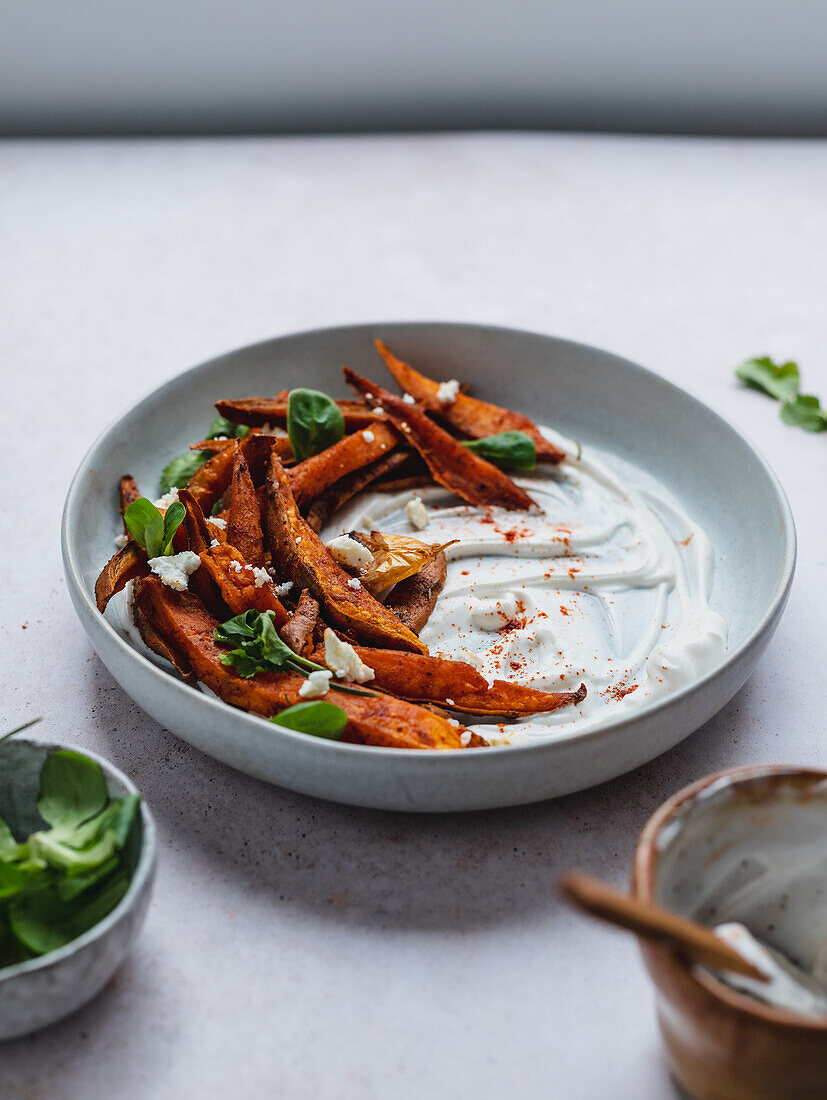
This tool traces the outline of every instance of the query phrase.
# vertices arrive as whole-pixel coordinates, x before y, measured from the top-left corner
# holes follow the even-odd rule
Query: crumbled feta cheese
[[[475,652],[467,650],[461,650],[458,656],[458,658],[466,663],[471,665],[478,670],[481,670],[483,666],[483,661],[480,655]]]
[[[470,730],[465,730],[460,736],[460,742],[464,747],[470,744],[472,735]]]
[[[115,537],[114,542],[116,549],[120,550],[124,547],[129,540],[127,534],[121,534]]]
[[[340,639],[331,629],[327,628],[324,633],[325,661],[329,668],[333,670],[338,678],[346,678],[358,683],[364,683],[374,678],[374,670],[365,664],[356,653],[352,645]]]
[[[156,508],[160,510],[165,510],[173,503],[178,501],[178,491],[177,487],[174,487],[157,500],[153,502]]]
[[[403,394],[403,402],[409,405],[414,405],[416,402],[414,397],[407,392]]]
[[[419,530],[424,529],[427,525],[429,521],[429,515],[427,509],[422,501],[420,497],[416,496],[406,503],[405,510],[409,521],[413,527]]]
[[[453,403],[456,399],[459,393],[460,383],[455,379],[440,383],[436,395],[436,397],[440,404],[445,405]]]
[[[369,549],[347,534],[343,534],[328,542],[327,547],[336,562],[348,568],[361,569],[368,567],[373,561],[373,556]]]
[[[318,670],[310,673],[299,689],[299,696],[310,699],[323,697],[328,691],[330,680],[333,674],[330,670]]]
[[[163,584],[177,591],[183,591],[187,589],[189,576],[199,569],[201,563],[200,556],[188,550],[174,555],[161,556],[149,559],[148,564],[152,572],[159,577]]]
[[[447,719],[448,724],[456,728],[460,727],[460,723],[458,720],[451,718]]]
[[[255,583],[255,588],[261,588],[264,584],[270,580],[267,570],[263,568],[253,566],[251,568]]]
[[[229,567],[230,569],[236,572],[242,572],[242,564],[234,559],[230,562]]]
[[[375,441],[375,435],[373,431],[367,429],[363,431],[363,437],[366,442],[371,443]]]
[[[220,517],[216,516],[210,518],[209,522],[220,529],[226,529],[227,525],[227,521]]]
[[[214,441],[226,441],[230,438],[229,437],[225,435],[220,435],[212,437]]]
[[[293,581],[287,581],[275,586],[275,592],[279,597],[286,596],[293,586]]]
[[[212,539],[210,544],[210,548],[216,548],[221,546],[220,542],[216,539]]]
[[[361,582],[358,578],[352,578],[348,580],[348,586],[353,589],[358,589],[362,587]]]
[[[455,701],[451,698],[446,698],[445,703],[450,706],[455,706]]]
[[[302,540],[302,538],[303,537],[299,536],[295,538],[295,542],[296,544],[300,544]]]

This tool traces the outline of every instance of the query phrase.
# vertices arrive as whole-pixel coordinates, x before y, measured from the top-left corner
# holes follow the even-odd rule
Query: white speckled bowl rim
[[[185,707],[219,722],[219,714],[234,725],[226,745],[205,747],[203,736],[171,729],[203,751],[254,776],[315,796],[370,807],[427,812],[482,809],[522,804],[583,789],[634,769],[678,743],[725,705],[745,681],[773,633],[788,598],[796,562],[796,536],[793,515],[778,479],[756,447],[725,419],[685,391],[638,364],[589,345],[520,330],[446,322],[386,322],[306,330],[237,349],[193,367],[154,389],[102,432],[83,459],[70,485],[63,512],[61,536],[65,574],[72,602],[93,645],[107,666],[114,660],[144,667],[143,681],[159,694],[150,701],[132,696],[161,722],[165,710]],[[173,401],[184,384],[195,394],[199,377],[219,370],[229,377],[236,365],[293,351],[297,360],[315,343],[334,346],[347,341],[368,344],[380,336],[404,358],[411,342],[439,340],[440,344],[492,348],[498,344],[546,348],[548,356],[579,359],[594,372],[620,372],[622,386],[652,394],[663,407],[673,403],[713,433],[721,446],[748,452],[753,484],[769,495],[779,515],[778,557],[770,592],[747,635],[728,651],[720,665],[699,679],[627,717],[619,717],[594,730],[573,731],[545,742],[462,750],[457,752],[379,748],[308,737],[228,706],[181,681],[140,654],[96,609],[91,582],[107,556],[95,560],[93,573],[79,532],[81,503],[97,464],[111,471],[106,489],[112,513],[105,519],[107,540],[118,532],[117,477],[131,470],[112,464],[117,441],[128,438],[149,409]],[[612,737],[635,737],[635,730],[657,717],[668,728],[670,717],[707,690],[715,702],[697,707],[693,718],[681,709],[677,730],[615,769],[587,767],[561,782],[532,783],[540,758],[551,757],[573,740],[582,748],[584,762]],[[508,393],[491,392],[490,379],[475,389],[483,396],[530,412],[571,436],[569,416],[544,415],[532,401],[521,400],[520,373],[510,372]],[[284,751],[295,751],[297,762],[308,764],[308,776],[275,774],[260,753],[262,732],[281,738]],[[376,782],[356,779],[356,790],[336,781],[336,768],[354,760],[379,764]],[[200,429],[194,426],[167,444],[166,453],[153,460],[156,477],[165,461],[184,450]],[[429,778],[442,772],[466,783],[464,791],[455,794],[453,781],[433,795],[428,792]],[[186,403],[200,407],[198,423],[214,414],[213,402],[223,395],[213,390]],[[577,415],[594,416],[607,427],[607,409],[587,405],[584,397]],[[325,386],[325,378],[273,378],[273,393],[277,383]],[[511,769],[511,778],[499,784],[491,779],[494,768]],[[253,752],[247,760],[237,746],[243,729]],[[359,369],[358,357],[342,355],[335,358]],[[377,357],[371,375],[381,381],[384,370]],[[463,380],[475,384],[475,370],[467,363]],[[232,380],[226,381],[226,394],[241,396]],[[576,437],[591,444],[595,441],[582,433]],[[642,409],[641,431],[648,422]],[[334,392],[347,392],[339,382]]]
[[[139,860],[127,891],[115,907],[100,921],[86,932],[62,947],[46,954],[0,969],[0,984],[20,975],[57,966],[65,959],[102,936],[126,914],[137,902],[148,879],[153,874],[157,851],[156,829],[153,818],[142,796],[141,799],[142,840]],[[15,745],[28,745],[39,751],[69,750],[89,758],[100,765],[106,777],[108,787],[110,781],[122,787],[127,794],[141,794],[129,778],[106,759],[85,747],[69,743],[62,743],[15,737]]]

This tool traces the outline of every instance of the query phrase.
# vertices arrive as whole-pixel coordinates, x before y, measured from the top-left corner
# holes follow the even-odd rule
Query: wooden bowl
[[[755,934],[807,968],[827,943],[827,771],[772,765],[734,769],[714,774],[682,790],[662,806],[643,829],[634,857],[633,890],[645,901],[659,903],[709,926],[740,919]],[[644,961],[656,986],[658,1021],[675,1077],[698,1100],[823,1100],[827,1095],[827,1021],[813,1020],[761,1002],[726,985],[701,968],[686,964],[668,948],[641,942]]]

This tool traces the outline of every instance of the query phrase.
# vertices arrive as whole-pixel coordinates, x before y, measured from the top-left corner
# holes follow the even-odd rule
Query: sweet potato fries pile
[[[465,395],[455,383],[441,385],[414,370],[377,341],[380,358],[405,393],[401,398],[344,367],[355,399],[334,402],[315,391],[282,392],[271,398],[220,399],[215,406],[236,435],[217,436],[192,444],[201,463],[187,481],[152,507],[129,475],[120,480],[121,513],[144,507],[152,532],[139,537],[132,512],[126,515],[126,542],[102,569],[94,590],[101,613],[112,596],[132,580],[131,612],[144,642],[190,683],[199,681],[228,704],[269,718],[310,699],[323,697],[346,714],[342,740],[376,746],[423,749],[457,749],[487,745],[448,713],[510,718],[551,711],[581,701],[586,691],[550,693],[500,680],[488,681],[470,664],[431,656],[419,636],[446,582],[446,556],[441,546],[377,532],[351,532],[342,548],[324,544],[318,532],[349,498],[368,487],[379,491],[437,483],[473,506],[525,510],[537,508],[530,496],[473,443],[500,434],[527,436],[539,462],[558,463],[563,457],[526,417]],[[288,660],[281,665],[245,666],[230,659],[221,632],[238,616],[251,623],[267,620]],[[301,444],[291,429],[302,393],[319,421],[307,423]],[[383,576],[395,581],[382,590]],[[310,689],[307,671],[316,668]]]

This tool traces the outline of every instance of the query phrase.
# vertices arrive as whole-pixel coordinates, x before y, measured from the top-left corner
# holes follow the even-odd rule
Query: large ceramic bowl
[[[92,999],[110,979],[129,950],[146,916],[155,872],[156,842],[154,822],[146,805],[141,802],[140,851],[129,888],[116,907],[96,925],[60,949],[21,963],[0,969],[0,1040],[18,1037],[60,1020]],[[138,791],[127,777],[102,758],[82,747],[17,739],[0,746],[0,816],[18,837],[27,835],[44,826],[36,807],[41,767],[48,753],[57,749],[71,749],[98,763],[104,772],[109,796],[117,799]]]
[[[676,794],[651,819],[641,835],[634,861],[634,888],[638,896],[710,926],[736,921],[807,970],[824,955],[827,933],[827,772],[776,766],[742,767],[710,776]],[[657,988],[659,1023],[675,1075],[697,1100],[814,1100],[827,1096],[827,1019],[811,1019],[764,1003],[717,980],[709,971],[689,966],[665,947],[641,942],[644,959]]]
[[[67,496],[61,536],[69,594],[94,648],[126,692],[158,721],[207,753],[252,775],[310,794],[364,806],[415,811],[467,810],[519,804],[572,792],[618,776],[669,749],[716,713],[744,683],[771,637],[784,606],[794,570],[795,536],[791,512],[775,476],[755,449],[723,419],[678,388],[633,363],[591,347],[531,333],[479,326],[426,323],[364,325],[299,333],[232,352],[182,373],[146,397],[103,433],[81,463]],[[574,733],[541,743],[456,752],[404,751],[343,744],[279,729],[257,717],[234,710],[175,679],[138,653],[94,607],[93,584],[118,534],[117,476],[129,472],[143,485],[156,485],[160,467],[200,436],[214,412],[213,402],[221,397],[272,393],[282,388],[305,384],[345,396],[341,365],[382,377],[372,340],[383,337],[403,358],[426,364],[439,378],[459,377],[492,401],[530,412],[533,417],[655,476],[707,532],[717,553],[711,604],[729,622],[729,647],[718,667],[701,679],[625,719],[586,733]]]

